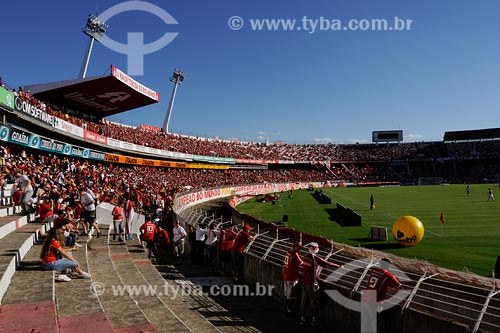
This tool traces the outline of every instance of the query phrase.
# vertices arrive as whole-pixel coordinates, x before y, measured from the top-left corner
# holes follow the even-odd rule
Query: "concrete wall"
[[[412,309],[407,309],[401,315],[401,306],[397,306],[381,313],[378,318],[379,332],[389,333],[393,332],[422,333],[441,333],[454,332],[452,333],[468,332],[467,327],[459,323],[455,323],[449,320],[437,317],[427,313]],[[245,281],[250,285],[254,285],[258,282],[262,285],[275,285],[273,297],[280,301],[283,301],[283,293],[282,270],[282,266],[264,260],[250,253],[245,255],[245,263],[244,267]],[[350,310],[340,305],[323,292],[321,296],[321,301],[320,320],[329,327],[334,328],[339,332],[354,333],[360,332],[361,326],[360,312]],[[322,290],[334,289],[339,291],[342,295],[355,301],[359,301],[361,295],[357,292],[351,296],[351,291],[341,286],[325,283],[321,283]]]
[[[110,228],[113,228],[112,217],[111,212],[115,206],[106,202],[104,202],[99,204],[96,208],[96,216],[99,224],[103,224],[110,225]],[[144,216],[136,213],[133,219],[131,228],[132,234],[139,234],[139,228],[144,222]]]

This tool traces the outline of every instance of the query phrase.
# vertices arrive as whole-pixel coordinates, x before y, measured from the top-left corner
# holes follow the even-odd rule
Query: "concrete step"
[[[0,304],[2,304],[2,299],[9,286],[16,269],[35,242],[40,239],[40,233],[44,233],[47,227],[47,226],[40,223],[30,223],[17,228],[3,237],[0,242]],[[7,225],[16,224],[12,221],[7,223]]]
[[[27,224],[31,221],[34,221],[35,219],[33,214],[27,215],[15,215],[9,214],[11,215],[5,215],[0,218],[0,240],[7,235],[16,230]]]
[[[110,257],[110,251],[107,240],[108,226],[100,225],[102,234],[100,238],[94,236],[88,244],[89,249],[87,253],[89,271],[92,275],[93,289],[94,293],[98,296],[100,303],[112,327],[115,331],[140,332],[138,331],[151,332],[156,331],[151,323],[134,299],[127,293],[122,294],[114,292],[118,286],[123,286],[121,279]]]
[[[193,307],[194,298],[199,297],[203,297],[205,302],[208,301],[203,295],[195,295],[189,291],[197,290],[194,285],[186,287],[179,284],[175,280],[166,281],[147,257],[144,249],[137,239],[132,241],[127,241],[127,248],[130,258],[133,262],[139,273],[147,284],[157,289],[157,295],[168,308],[169,311],[173,314],[193,332],[222,332],[198,312],[199,304]],[[110,240],[110,245],[114,242]],[[184,292],[180,289],[184,287]]]
[[[209,329],[197,330],[193,328],[194,323],[188,323],[180,319],[180,315],[175,310],[170,307],[170,303],[162,298],[164,291],[164,281],[157,279],[158,284],[151,285],[142,274],[138,266],[148,265],[154,269],[144,253],[142,255],[143,262],[135,265],[126,245],[122,242],[109,240],[109,252],[110,258],[114,266],[120,277],[122,284],[133,288],[131,296],[136,302],[158,332],[212,332]]]
[[[3,298],[3,303],[0,307],[0,332],[57,332],[58,330],[56,315],[56,306],[54,300],[54,275],[52,271],[47,271],[43,269],[39,256],[41,245],[40,243],[32,246],[18,267]],[[3,239],[1,243],[3,246]]]
[[[0,197],[3,198],[9,198],[9,200],[13,200],[12,199],[11,191],[13,187],[13,184],[7,184],[1,189],[0,190]]]
[[[3,206],[5,207],[0,207],[0,217],[3,217],[10,216],[15,214],[19,214],[21,211],[21,207],[19,206]]]
[[[57,306],[57,316],[61,333],[86,332],[113,332],[113,329],[99,301],[99,299],[92,291],[92,282],[100,283],[93,279],[85,279],[78,277],[73,277],[70,282],[59,282],[55,283],[55,298]],[[83,245],[78,250],[72,253],[73,257],[78,261],[82,269],[88,272],[88,259],[87,238],[82,237],[77,240],[78,244]]]
[[[0,200],[0,206],[12,206],[13,200],[12,202],[12,197],[8,196],[10,197],[1,197]]]

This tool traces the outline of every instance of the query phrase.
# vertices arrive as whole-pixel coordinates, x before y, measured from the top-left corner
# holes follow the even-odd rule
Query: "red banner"
[[[162,129],[158,127],[153,126],[144,124],[142,124],[138,127],[141,129],[149,131],[153,131],[160,132]]]
[[[86,139],[98,143],[107,145],[108,143],[107,137],[103,136],[93,132],[86,130],[84,130],[84,139]]]

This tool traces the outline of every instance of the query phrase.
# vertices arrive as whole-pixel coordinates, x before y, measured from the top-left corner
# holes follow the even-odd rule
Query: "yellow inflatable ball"
[[[423,239],[424,233],[424,227],[422,222],[418,218],[411,216],[404,216],[396,220],[393,226],[392,231],[393,236],[396,241],[401,245],[409,247],[417,244]]]

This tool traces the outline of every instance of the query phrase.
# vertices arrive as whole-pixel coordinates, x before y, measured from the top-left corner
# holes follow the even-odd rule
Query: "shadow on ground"
[[[193,306],[199,313],[205,317],[222,332],[254,332],[275,333],[304,332],[313,332],[317,333],[336,332],[333,323],[322,323],[322,327],[315,327],[307,326],[303,327],[299,326],[300,314],[297,310],[292,316],[286,314],[283,304],[272,297],[268,296],[212,296],[209,297],[219,305],[215,307],[201,300],[196,300],[197,304]],[[183,264],[179,266],[167,265],[160,265],[156,266],[158,271],[167,279],[175,279],[195,281],[201,281],[205,279],[232,281],[229,276],[222,276],[211,267],[200,265]]]

